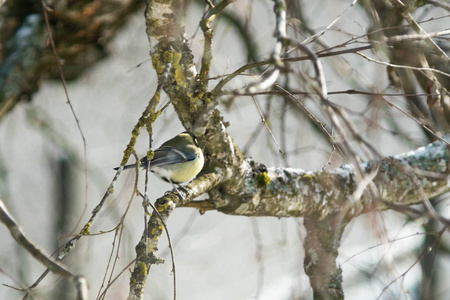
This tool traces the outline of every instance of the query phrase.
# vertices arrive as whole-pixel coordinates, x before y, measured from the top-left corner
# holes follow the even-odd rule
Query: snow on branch
[[[365,176],[363,181],[356,180],[355,168],[348,164],[330,171],[323,170],[314,172],[291,168],[272,167],[268,168],[251,160],[246,160],[247,174],[244,181],[245,191],[237,197],[229,197],[225,202],[222,194],[220,211],[230,214],[254,216],[303,217],[314,215],[323,218],[338,211],[346,210],[350,218],[371,210],[381,210],[390,208],[394,205],[411,205],[421,203],[449,191],[448,177],[450,153],[446,141],[438,141],[410,152],[363,163],[359,166]],[[379,198],[374,199],[365,189],[370,182],[374,184]]]

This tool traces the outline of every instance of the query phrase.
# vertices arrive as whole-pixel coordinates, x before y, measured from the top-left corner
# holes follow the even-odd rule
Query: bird
[[[176,184],[180,186],[181,183],[191,180],[201,171],[204,165],[204,156],[202,151],[198,144],[196,136],[192,132],[186,131],[179,134],[173,138],[165,142],[158,148],[154,151],[154,155],[150,162],[150,171],[156,174],[157,176],[173,185]],[[141,167],[146,168],[148,164],[148,158],[144,157],[140,161],[141,163]],[[123,165],[123,170],[135,168],[137,164]],[[115,168],[117,171],[120,167]]]

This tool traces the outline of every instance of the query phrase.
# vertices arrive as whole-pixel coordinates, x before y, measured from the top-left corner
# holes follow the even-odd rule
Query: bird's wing
[[[180,163],[195,160],[197,156],[196,152],[189,152],[176,150],[169,146],[164,146],[159,148],[154,151],[154,156],[150,164],[153,167],[161,166]]]

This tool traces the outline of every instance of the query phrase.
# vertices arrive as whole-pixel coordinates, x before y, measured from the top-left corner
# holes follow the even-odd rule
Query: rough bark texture
[[[215,209],[227,214],[252,216],[304,217],[308,235],[305,241],[305,270],[310,279],[315,299],[343,299],[341,270],[335,265],[341,236],[346,224],[353,218],[368,211],[388,209],[395,205],[408,205],[420,203],[448,191],[449,160],[450,154],[445,142],[437,142],[410,153],[361,164],[361,171],[369,178],[366,184],[356,180],[354,169],[347,165],[331,171],[310,172],[287,168],[269,168],[244,156],[226,132],[226,127],[219,112],[215,108],[220,91],[212,94],[207,90],[207,82],[198,82],[207,79],[207,72],[212,56],[208,52],[213,34],[208,22],[202,22],[206,46],[202,61],[202,73],[198,75],[188,46],[183,39],[183,26],[177,19],[167,18],[156,12],[164,10],[166,16],[178,16],[181,5],[178,1],[150,1],[146,12],[147,32],[150,40],[153,65],[184,127],[193,131],[200,137],[200,145],[204,150],[207,164],[204,169],[204,175],[190,184],[189,189],[204,181],[202,188],[208,193],[210,199],[194,203],[188,194],[185,202],[177,200],[178,196],[174,194],[158,200],[158,211],[162,211],[163,218],[167,218],[176,206],[188,205],[202,210]],[[149,236],[148,240],[156,241],[161,234],[161,223],[150,221],[149,232],[157,232],[158,236]],[[368,182],[376,187],[376,194],[364,192]],[[156,251],[156,245],[152,241],[151,252]],[[147,262],[147,272],[151,264]],[[212,16],[211,11],[205,18]],[[396,11],[395,16],[402,15]]]
[[[155,204],[158,213],[153,213],[140,242],[136,247],[136,261],[130,281],[130,299],[142,299],[151,266],[163,262],[156,254],[158,242],[164,230],[164,223],[176,207],[188,205],[202,210],[215,209],[227,214],[249,216],[302,217],[308,234],[305,240],[305,271],[309,276],[315,299],[343,299],[342,273],[336,262],[341,237],[347,223],[353,218],[368,211],[421,203],[449,191],[450,153],[447,143],[439,141],[409,153],[368,162],[361,165],[361,170],[368,180],[356,180],[354,169],[348,165],[329,171],[311,172],[292,168],[268,167],[251,159],[246,159],[226,131],[226,124],[216,107],[226,79],[211,93],[208,89],[209,69],[211,65],[213,32],[211,25],[216,15],[233,1],[224,0],[208,11],[200,24],[205,38],[204,52],[199,73],[191,51],[185,40],[183,23],[184,1],[180,0],[149,1],[145,12],[147,29],[153,66],[158,76],[158,84],[168,95],[183,126],[197,134],[206,158],[206,165],[202,174],[182,191],[183,199],[173,192],[157,200]],[[9,9],[2,7],[0,29],[0,118],[21,99],[28,99],[37,89],[42,78],[59,78],[52,49],[45,43],[47,35],[39,1],[14,1]],[[69,1],[49,1],[48,13],[59,57],[64,61],[65,79],[77,78],[87,67],[108,54],[107,44],[132,12],[140,7],[141,1],[96,1],[91,2]],[[377,42],[372,48],[385,52],[394,64],[422,67],[432,66],[448,72],[448,60],[437,54],[431,40],[423,40],[409,43],[383,44],[384,38],[402,34],[401,24],[406,20],[414,30],[421,31],[408,16],[416,4],[412,1],[407,8],[398,1],[361,1],[373,22],[369,39]],[[448,133],[449,110],[444,100],[448,98],[449,77],[402,69],[394,71],[388,68],[392,86],[401,86],[406,94],[416,94],[413,84],[417,80],[424,91],[439,91],[442,96],[435,99],[439,109],[434,110],[435,102],[428,103],[428,108],[414,96],[408,96],[410,108],[414,116],[425,117],[427,125],[430,120],[440,120],[433,129]],[[277,24],[285,24],[285,6],[282,0],[274,1],[278,18]],[[197,202],[192,199],[204,193],[208,193],[209,199]],[[375,186],[376,193],[366,193],[367,183]],[[282,39],[278,36],[278,58],[282,49]],[[152,106],[145,119],[154,112]],[[382,28],[395,28],[386,33]]]
[[[338,213],[328,216],[320,221],[314,217],[308,217],[304,218],[304,225],[307,231],[307,235],[304,242],[305,252],[304,268],[306,273],[309,277],[314,295],[314,299],[319,300],[335,300],[344,299],[342,287],[342,269],[336,265],[336,261],[340,244],[340,240],[344,231],[346,223],[344,219],[346,213]]]
[[[224,190],[215,198],[211,199],[220,211],[230,214],[256,216],[298,217],[313,216],[322,219],[343,210],[353,217],[370,210],[389,208],[389,203],[400,205],[410,205],[424,202],[420,194],[419,187],[424,191],[427,197],[432,198],[448,191],[447,177],[450,172],[450,153],[446,143],[439,141],[412,152],[387,158],[382,160],[365,163],[361,166],[367,177],[371,174],[379,195],[379,199],[372,199],[367,193],[362,193],[361,198],[356,198],[352,203],[351,198],[358,187],[353,168],[347,164],[331,171],[312,172],[289,168],[268,168],[251,160],[246,160],[240,170],[245,179],[240,186]],[[419,186],[411,179],[417,178]]]

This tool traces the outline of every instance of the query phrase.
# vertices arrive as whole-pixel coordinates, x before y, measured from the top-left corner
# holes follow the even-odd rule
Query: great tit
[[[151,171],[164,180],[173,184],[179,184],[193,178],[202,170],[204,163],[204,158],[203,153],[198,144],[195,136],[192,132],[185,131],[162,144],[158,149],[154,150],[154,156],[150,162],[150,171]],[[148,157],[141,158],[141,167],[146,168],[148,164]],[[137,164],[132,164],[122,167],[124,169],[134,168]],[[115,168],[116,170],[120,168]]]

